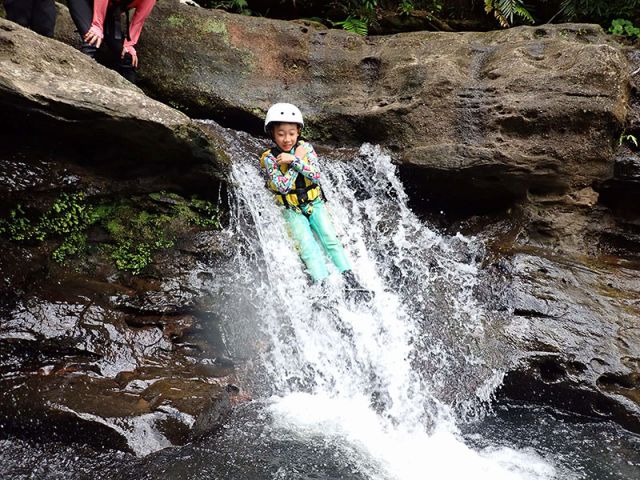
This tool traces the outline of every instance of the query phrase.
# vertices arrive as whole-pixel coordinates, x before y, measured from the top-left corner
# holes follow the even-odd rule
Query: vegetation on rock
[[[612,21],[611,27],[608,30],[611,34],[630,38],[631,39],[640,39],[640,28],[636,27],[633,23],[627,20],[621,19],[616,19]]]
[[[53,260],[60,263],[87,252],[90,244],[88,240],[90,229],[99,230],[104,239],[91,245],[108,256],[119,270],[140,274],[151,262],[155,251],[172,247],[181,234],[192,228],[217,229],[221,228],[219,208],[211,202],[194,197],[188,200],[174,193],[162,192],[104,203],[89,202],[84,192],[72,193],[62,193],[45,212],[39,215],[28,212],[20,203],[11,210],[7,218],[0,220],[0,233],[13,241],[23,243],[35,243],[53,240],[60,242],[52,253]]]
[[[253,0],[196,0],[204,7],[219,8],[238,13],[287,19],[305,17],[320,21],[329,26],[339,27],[352,32],[365,35],[371,30],[375,33],[385,33],[384,21],[392,16],[396,17],[395,25],[404,22],[407,29],[413,29],[412,25],[422,25],[423,29],[446,30],[487,29],[494,28],[498,24],[504,28],[520,24],[538,24],[571,21],[598,23],[605,27],[614,29],[616,34],[638,37],[636,30],[640,20],[640,0],[539,0],[535,1],[513,0],[484,0],[480,2],[472,0],[335,0],[327,3],[314,0],[273,0],[260,2]]]

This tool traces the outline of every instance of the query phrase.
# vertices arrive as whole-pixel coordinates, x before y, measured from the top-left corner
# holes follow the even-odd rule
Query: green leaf
[[[368,23],[366,19],[349,16],[344,21],[334,22],[334,25],[340,26],[345,30],[365,37],[368,33]]]
[[[522,0],[485,0],[484,3],[486,13],[493,13],[495,18],[498,20],[501,26],[506,27],[513,25],[516,16],[528,23],[534,23],[534,18],[525,6]]]

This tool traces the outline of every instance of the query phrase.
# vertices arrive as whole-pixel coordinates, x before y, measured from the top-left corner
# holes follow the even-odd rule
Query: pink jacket
[[[125,40],[124,45],[125,50],[132,55],[136,55],[134,46],[136,45],[141,33],[145,21],[155,5],[156,0],[132,0],[129,4],[129,9],[135,9],[130,25],[129,32],[130,40]],[[91,30],[103,39],[104,22],[108,6],[112,2],[109,0],[94,0],[94,4],[92,24]]]

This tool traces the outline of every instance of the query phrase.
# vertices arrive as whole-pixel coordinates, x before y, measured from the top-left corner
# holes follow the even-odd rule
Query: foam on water
[[[467,446],[460,440],[454,425],[449,422],[439,422],[432,431],[426,432],[421,425],[410,425],[403,423],[391,425],[369,407],[369,398],[364,396],[344,397],[333,397],[321,394],[293,393],[281,398],[274,398],[270,408],[274,415],[274,431],[283,435],[295,436],[303,442],[319,436],[341,440],[359,451],[361,459],[368,459],[368,473],[371,479],[416,479],[535,480],[549,479],[555,476],[555,468],[531,451],[518,451],[508,448],[475,451]]]
[[[255,306],[264,345],[260,360],[263,395],[270,397],[274,434],[304,438],[338,438],[370,478],[399,479],[433,478],[478,479],[554,479],[555,468],[532,452],[503,449],[476,451],[464,444],[457,432],[456,421],[488,399],[503,373],[483,355],[488,341],[484,331],[485,312],[474,298],[478,262],[484,252],[481,244],[460,235],[445,237],[420,220],[408,207],[408,199],[389,156],[376,147],[364,145],[356,156],[321,162],[331,216],[359,279],[376,295],[370,303],[350,301],[342,292],[342,280],[334,270],[327,286],[308,285],[304,268],[287,233],[282,216],[265,184],[256,161],[249,161],[259,147],[252,138],[234,139],[232,149],[235,210],[233,220],[236,233],[244,242],[236,260],[237,277],[249,286],[242,301]],[[247,331],[257,325],[245,324]]]

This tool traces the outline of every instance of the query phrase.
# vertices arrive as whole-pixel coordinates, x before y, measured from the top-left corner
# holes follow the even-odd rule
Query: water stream
[[[218,129],[229,141],[228,152],[232,158],[231,227],[237,245],[235,258],[223,273],[229,278],[229,291],[220,299],[226,339],[233,357],[245,360],[246,388],[255,400],[237,407],[223,428],[213,436],[184,447],[167,450],[139,459],[117,452],[92,453],[81,448],[35,445],[20,441],[0,442],[2,456],[47,454],[50,463],[42,463],[25,478],[320,479],[432,479],[517,480],[634,478],[638,465],[629,460],[640,441],[609,423],[592,428],[605,433],[605,440],[592,440],[589,421],[575,424],[555,412],[514,405],[487,412],[488,401],[501,380],[504,357],[485,330],[493,315],[476,298],[479,263],[484,256],[483,244],[467,237],[442,235],[412,213],[390,157],[375,146],[365,145],[357,152],[325,152],[322,161],[324,184],[333,220],[359,279],[376,294],[370,303],[345,296],[341,277],[333,271],[327,286],[309,285],[302,263],[289,239],[280,211],[266,189],[255,158],[261,143],[247,135]],[[592,461],[591,453],[606,445],[612,449],[604,464]],[[591,447],[580,454],[588,439]]]
[[[265,183],[255,162],[250,160],[249,138],[232,141],[235,159],[232,176],[235,184],[234,223],[252,254],[241,254],[239,272],[251,272],[243,295],[248,295],[260,314],[257,326],[264,335],[260,377],[253,387],[266,399],[273,430],[282,435],[344,444],[366,478],[418,478],[421,471],[449,478],[533,479],[554,478],[556,467],[536,456],[515,451],[474,451],[461,440],[456,420],[477,411],[501,377],[501,373],[483,354],[489,347],[484,334],[485,311],[474,299],[478,261],[483,257],[482,245],[460,236],[449,238],[440,235],[412,213],[390,157],[378,148],[365,144],[356,155],[323,160],[324,184],[335,225],[346,247],[356,274],[375,295],[371,302],[355,301],[344,295],[342,282],[336,271],[326,286],[308,285],[303,266],[288,237],[283,220],[268,191],[254,187]],[[235,324],[235,332],[251,331],[250,325]]]

